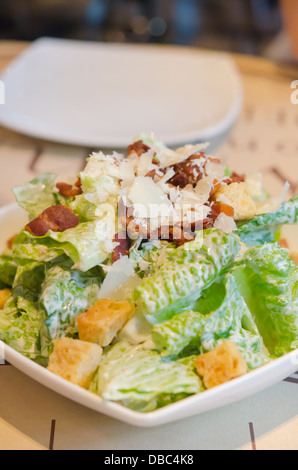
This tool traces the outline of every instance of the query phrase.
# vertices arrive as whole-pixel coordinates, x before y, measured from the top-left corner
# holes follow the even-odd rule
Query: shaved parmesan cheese
[[[120,177],[122,181],[121,182],[121,188],[125,188],[132,185],[134,181],[135,175],[134,168],[131,162],[130,162],[126,160],[126,161],[121,162],[120,167]]]
[[[230,233],[237,228],[236,224],[233,218],[234,217],[227,216],[225,213],[221,212],[217,218],[214,223],[214,228],[217,229],[221,230],[226,233]]]
[[[185,160],[190,156],[198,153],[204,150],[208,147],[209,143],[200,143],[202,144],[191,145],[187,145],[183,147],[179,148],[175,151],[167,148],[162,148],[158,150],[158,155],[160,162],[159,167],[164,168],[170,166],[172,166]]]
[[[151,149],[141,155],[136,161],[135,169],[137,177],[138,176],[145,176],[149,171],[154,170],[158,170],[158,166],[156,164],[152,163],[152,160],[154,156],[154,151],[155,150]]]
[[[208,159],[205,168],[206,175],[213,178],[213,180],[216,179],[217,181],[221,181],[224,178],[225,174],[225,166],[219,163],[214,162],[209,160]]]
[[[127,196],[130,201],[138,211],[142,214],[141,217],[147,217],[156,216],[156,211],[161,211],[165,208],[169,208],[172,204],[165,193],[162,190],[150,177],[139,176],[135,178],[134,182]]]
[[[285,196],[290,187],[290,184],[287,180],[286,183],[285,183],[280,197],[280,201],[279,201],[281,205],[284,202],[285,198]]]
[[[135,265],[133,261],[128,258],[128,256],[123,256],[112,265],[109,269],[99,291],[98,297],[99,299],[108,298],[115,300],[124,300],[131,299],[133,290],[136,286],[141,280],[135,272],[134,267]]]
[[[198,181],[198,182],[195,188],[195,192],[200,203],[203,204],[209,199],[211,189],[213,188],[213,177],[207,176]]]

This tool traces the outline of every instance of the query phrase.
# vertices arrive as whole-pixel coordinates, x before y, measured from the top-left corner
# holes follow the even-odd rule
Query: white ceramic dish
[[[0,341],[0,352],[4,350],[4,358],[14,366],[35,380],[52,390],[95,411],[136,426],[145,427],[151,427],[175,421],[233,403],[267,388],[289,376],[298,369],[298,349],[282,357],[243,376],[194,396],[187,398],[156,411],[144,414],[130,410],[118,404],[104,401],[100,397],[85,390],[55,375],[17,352]],[[0,209],[0,224],[1,228],[0,243],[1,251],[6,245],[6,240],[23,226],[26,221],[26,215],[15,203]]]
[[[0,107],[0,121],[4,126],[25,134],[48,140],[92,147],[125,148],[140,131],[148,133],[154,131],[156,137],[169,146],[200,141],[211,141],[226,133],[235,122],[242,105],[242,91],[241,82],[233,60],[225,53],[207,52],[181,47],[145,45],[98,43],[42,38],[34,42],[8,66],[0,78],[5,86],[5,105]]]

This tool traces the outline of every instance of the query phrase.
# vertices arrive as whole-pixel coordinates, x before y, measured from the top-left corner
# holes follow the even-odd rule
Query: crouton
[[[8,289],[1,289],[0,292],[0,309],[3,309],[6,303],[6,302],[10,296],[11,295],[11,291]]]
[[[102,348],[99,346],[92,343],[66,337],[64,337],[54,341],[54,347],[53,351],[50,355],[47,369],[61,377],[71,382],[84,388],[88,388],[90,384],[92,376],[99,364],[102,354]]]
[[[102,299],[98,301],[90,308],[80,315],[77,320],[79,335],[79,339],[96,343],[103,347],[109,345],[118,332],[129,318],[134,309],[133,305],[126,301],[116,301],[109,299]]]
[[[233,207],[234,211],[234,220],[245,220],[249,219],[253,217],[257,214],[257,209],[256,205],[249,192],[247,186],[245,182],[235,182],[228,185],[221,186],[214,194],[213,197],[217,202],[221,202],[229,205]]]
[[[235,378],[246,373],[247,371],[247,366],[245,361],[236,344],[231,341],[225,341],[212,350],[195,358],[195,365],[198,373],[202,378],[204,385],[208,389]]]

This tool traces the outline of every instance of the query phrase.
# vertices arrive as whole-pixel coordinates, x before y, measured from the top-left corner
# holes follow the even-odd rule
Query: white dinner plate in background
[[[179,46],[166,46],[102,43],[46,38],[42,38],[35,41],[9,65],[0,78],[5,88],[5,104],[0,107],[0,124],[27,135],[57,142],[91,147],[124,148],[140,133],[153,133],[157,138],[170,146],[207,140],[211,143],[229,131],[237,118],[242,104],[242,92],[241,81],[236,67],[229,54]]]

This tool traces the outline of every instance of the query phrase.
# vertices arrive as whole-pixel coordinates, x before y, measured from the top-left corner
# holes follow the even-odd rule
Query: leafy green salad
[[[13,189],[17,204],[28,213],[28,222],[19,233],[13,234],[0,258],[0,340],[50,371],[102,397],[141,412],[152,411],[245,374],[295,349],[298,343],[298,270],[290,250],[280,240],[283,225],[298,223],[298,196],[285,200],[286,187],[280,198],[272,198],[263,187],[262,174],[240,175],[209,154],[207,144],[188,145],[172,150],[151,136],[141,134],[122,153],[114,152],[110,156],[97,151],[90,154],[83,170],[64,182],[57,181],[56,174],[45,173]]]

